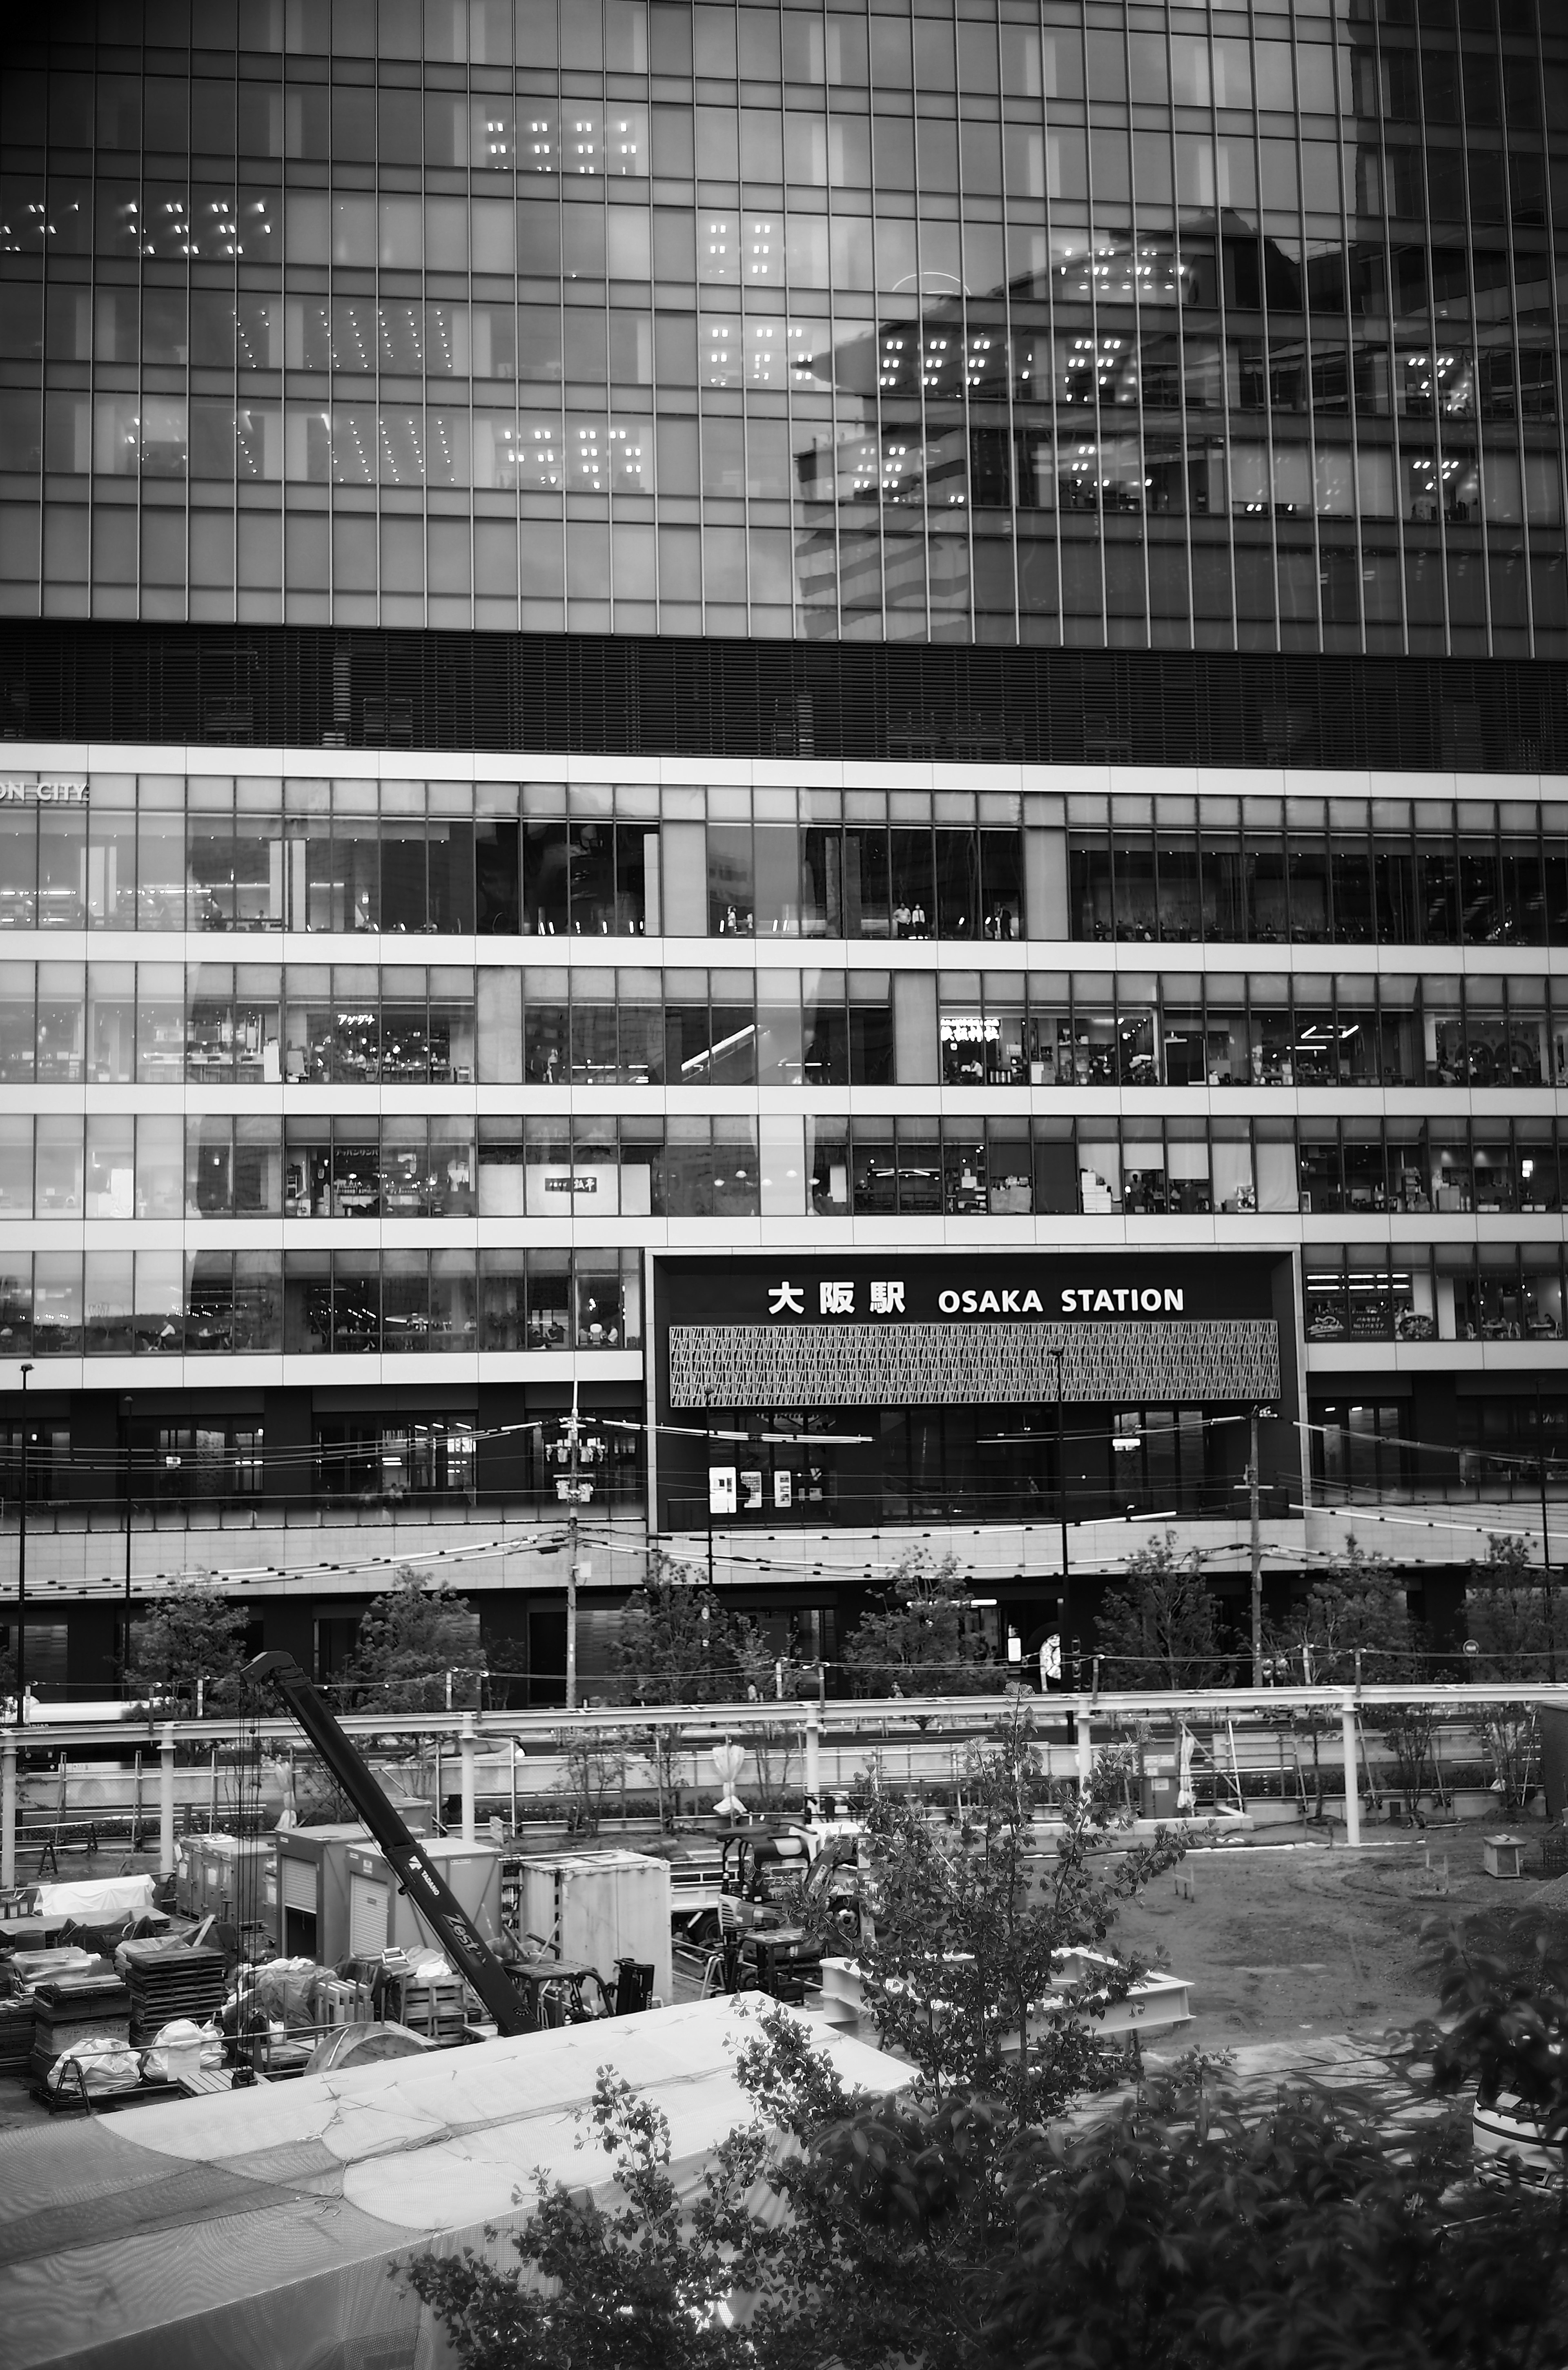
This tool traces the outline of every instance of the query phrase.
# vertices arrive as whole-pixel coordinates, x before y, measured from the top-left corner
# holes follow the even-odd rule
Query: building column
[[[821,1809],[821,1708],[817,1703],[808,1701],[805,1707],[804,1753],[804,1791],[808,1812]]]
[[[1346,1699],[1342,1705],[1342,1731],[1344,1775],[1346,1841],[1350,1847],[1359,1847],[1361,1840],[1358,1757],[1355,1707],[1352,1700]]]
[[[1080,1698],[1075,1702],[1075,1727],[1078,1783],[1081,1797],[1087,1798],[1092,1782],[1093,1764],[1089,1708],[1087,1700]]]

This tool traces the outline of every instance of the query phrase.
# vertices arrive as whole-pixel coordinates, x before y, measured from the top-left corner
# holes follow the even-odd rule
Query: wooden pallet
[[[167,2023],[184,2019],[199,2025],[208,2022],[222,2007],[226,1988],[225,1961],[221,1951],[194,1950],[169,1954],[140,1963],[133,1959],[127,1972],[133,2043],[148,2043]]]
[[[199,2070],[193,2074],[179,2077],[168,2087],[183,2098],[230,2092],[233,2080],[233,2069],[225,2068]],[[263,2075],[257,2077],[263,2082],[268,2078]]]
[[[0,2074],[26,2072],[32,2051],[36,2023],[36,2011],[31,1998],[13,1999],[0,2002]]]
[[[460,1979],[421,1980],[406,1976],[395,1979],[396,2020],[441,2046],[456,2046],[465,2040],[468,2012],[466,2003],[466,1986]]]
[[[36,2075],[45,2074],[57,2059],[85,2039],[110,2037],[128,2043],[130,2035],[131,2001],[127,1990],[116,1979],[98,1977],[43,1984],[34,1995],[34,2025],[29,2065]]]

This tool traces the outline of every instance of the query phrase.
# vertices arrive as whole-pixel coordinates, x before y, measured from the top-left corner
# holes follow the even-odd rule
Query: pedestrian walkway
[[[1230,2064],[1217,2078],[1232,2100],[1245,2111],[1265,2107],[1286,2089],[1318,2090],[1344,2099],[1378,2121],[1391,2134],[1413,2130],[1451,2111],[1453,2100],[1435,2096],[1427,2086],[1420,2060],[1412,2055],[1407,2040],[1397,2031],[1364,2031],[1309,2035],[1246,2044],[1228,2053]],[[1178,2051],[1145,2051],[1145,2067],[1149,2074],[1170,2070],[1177,2064]]]

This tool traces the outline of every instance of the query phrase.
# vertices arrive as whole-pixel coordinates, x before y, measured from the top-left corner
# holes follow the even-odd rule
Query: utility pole
[[[1555,1632],[1552,1572],[1550,1543],[1547,1482],[1547,1448],[1540,1384],[1538,1375],[1535,1385],[1539,1478],[1542,1524],[1543,1576],[1543,1608],[1546,1618],[1549,1661],[1549,1678],[1553,1685],[1556,1681]]]
[[[1262,1593],[1260,1505],[1259,1408],[1254,1402],[1250,1413],[1250,1458],[1248,1473],[1250,1505],[1251,1596],[1252,1672],[1252,1684],[1255,1688],[1262,1685]]]
[[[18,1512],[17,1624],[16,1663],[17,1667],[17,1724],[25,1723],[26,1667],[25,1659],[26,1558],[29,1466],[29,1429],[27,1410],[28,1379],[32,1370],[31,1362],[24,1362],[20,1368],[23,1396]]]
[[[124,1424],[124,1456],[125,1541],[122,1682],[128,1697],[130,1690],[132,1601],[133,1584],[132,1561],[132,1523],[133,1471],[131,1436],[132,1396],[126,1395],[121,1398],[121,1409]]]

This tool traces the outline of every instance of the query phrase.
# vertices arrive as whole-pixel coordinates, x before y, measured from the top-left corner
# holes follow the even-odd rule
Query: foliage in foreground
[[[1132,1879],[1092,1850],[1108,1828],[1114,1775],[1067,1820],[1043,1882],[1020,1888],[1013,1839],[1027,1836],[1040,1774],[1027,1727],[1020,1711],[972,1774],[966,1824],[891,1870],[893,1846],[916,1846],[901,1806],[872,1807],[878,1936],[863,1951],[869,1995],[887,2037],[914,2061],[907,2088],[881,2099],[848,2095],[799,2019],[769,2009],[738,2041],[735,2067],[751,2115],[719,2149],[686,2203],[660,2109],[603,2067],[584,2132],[614,2162],[617,2184],[602,2202],[546,2183],[526,2226],[483,2256],[418,2257],[402,2271],[470,2370],[1274,2370],[1295,2364],[1321,2370],[1559,2370],[1568,2350],[1568,2225],[1560,2198],[1468,2182],[1469,2123],[1461,2113],[1390,2134],[1380,2101],[1308,2088],[1250,2106],[1199,2056],[1066,2128],[1060,2110],[1098,2077],[1092,2020],[1067,2019],[1018,2057],[1002,2050],[1009,1986],[1039,1982],[1043,1951],[1104,1931]],[[1413,2081],[1438,2094],[1481,2074],[1492,2088],[1526,2088],[1568,2127],[1568,1982],[1470,1962],[1449,1949],[1445,2032],[1425,2034]],[[994,1985],[992,2016],[945,1950],[957,1945]]]
[[[476,2257],[416,2259],[405,2273],[472,2370],[1276,2370],[1282,2364],[1443,2370],[1557,2370],[1568,2330],[1561,2204],[1520,2189],[1479,2194],[1454,2180],[1469,2144],[1462,2123],[1444,2124],[1408,2156],[1392,2150],[1379,2117],[1354,2100],[1303,2091],[1252,2117],[1237,2111],[1199,2061],[1078,2133],[1011,2124],[998,2103],[955,2095],[939,2109],[845,2099],[827,2070],[801,2065],[798,2031],[781,2016],[740,2054],[742,2078],[762,2113],[726,2144],[688,2215],[671,2173],[669,2131],[659,2110],[603,2073],[588,2121],[615,2160],[619,2194],[603,2207],[551,2188],[515,2243],[521,2272]],[[770,2151],[767,2120],[789,2131],[799,2152]]]
[[[1118,1910],[1185,1853],[1185,1830],[1161,1828],[1152,1843],[1133,1844],[1124,1798],[1132,1756],[1127,1747],[1100,1749],[1088,1789],[1054,1787],[1034,1738],[1032,1697],[1015,1693],[987,1750],[969,1756],[956,1824],[933,1820],[917,1801],[877,1791],[866,1808],[859,1851],[867,1916],[857,1950],[864,1995],[880,2042],[916,2067],[923,2092],[940,2105],[954,2091],[1002,2100],[1018,2123],[1059,2111],[1078,2090],[1102,2088],[1114,2065],[1094,2030],[1104,2002],[1120,1999],[1146,1970],[1110,1947]],[[1063,1973],[1062,1953],[1093,1951],[1049,2020],[1031,2013]],[[802,1896],[800,1914],[816,1920],[828,1950],[843,1947],[822,1908]]]

